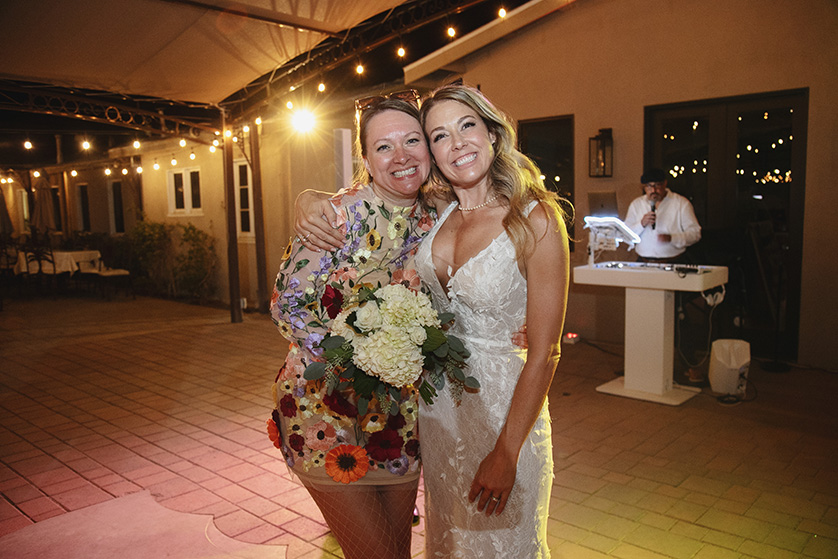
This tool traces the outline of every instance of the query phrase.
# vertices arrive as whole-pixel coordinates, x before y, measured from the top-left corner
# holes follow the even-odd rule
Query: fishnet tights
[[[418,486],[418,481],[410,483],[380,486],[360,486],[329,491],[318,490],[316,486],[307,485],[308,489],[341,547],[346,559],[409,559],[413,512]]]

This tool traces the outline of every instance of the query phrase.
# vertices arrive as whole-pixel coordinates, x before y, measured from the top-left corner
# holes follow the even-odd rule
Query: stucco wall
[[[639,177],[642,171],[644,106],[809,87],[809,112],[799,362],[838,369],[838,355],[830,348],[838,327],[838,295],[822,280],[838,274],[838,261],[832,256],[837,242],[824,229],[838,200],[831,177],[838,175],[838,159],[834,156],[838,135],[836,100],[838,51],[838,3],[831,0],[802,0],[795,2],[772,0],[658,0],[579,0],[565,10],[557,12],[466,58],[465,81],[480,85],[483,92],[519,120],[573,114],[575,119],[576,197],[579,215],[586,215],[587,191],[616,189],[622,213],[639,191]],[[623,334],[621,289],[572,287],[567,327],[595,339],[620,341]],[[614,129],[614,177],[609,179],[587,178],[587,139],[603,127]],[[584,247],[574,253],[573,266],[585,263]]]

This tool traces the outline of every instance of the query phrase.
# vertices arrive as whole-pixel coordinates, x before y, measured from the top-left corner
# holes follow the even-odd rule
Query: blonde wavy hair
[[[453,84],[439,88],[422,101],[420,112],[420,122],[424,131],[428,113],[439,102],[447,100],[456,101],[474,110],[483,121],[491,134],[495,134],[494,155],[490,170],[491,187],[493,192],[507,200],[509,210],[503,221],[503,225],[514,245],[518,259],[525,259],[535,248],[536,234],[525,212],[529,202],[536,200],[553,213],[560,228],[562,221],[572,217],[572,205],[545,187],[539,169],[531,159],[517,149],[518,143],[515,121],[495,106],[478,90],[469,86]],[[451,184],[441,172],[432,157],[430,184],[436,195],[452,200],[456,199]],[[571,210],[565,212],[563,206]]]

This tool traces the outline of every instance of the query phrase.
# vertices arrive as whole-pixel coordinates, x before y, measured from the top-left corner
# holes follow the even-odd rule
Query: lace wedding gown
[[[451,204],[421,244],[416,256],[415,265],[423,281],[431,289],[436,310],[453,312],[456,318],[450,332],[462,339],[471,353],[468,373],[479,380],[481,387],[477,393],[464,393],[458,407],[447,384],[430,407],[420,402],[419,426],[426,498],[426,557],[546,558],[550,556],[546,540],[548,512],[553,469],[550,420],[546,400],[536,423],[520,453],[516,480],[504,513],[488,517],[468,501],[468,494],[478,466],[494,446],[508,413],[514,389],[526,359],[526,351],[512,345],[511,336],[525,323],[527,298],[526,282],[516,265],[514,245],[504,231],[491,244],[461,267],[447,283],[447,294],[438,280],[432,258],[433,243],[437,231],[457,205]]]

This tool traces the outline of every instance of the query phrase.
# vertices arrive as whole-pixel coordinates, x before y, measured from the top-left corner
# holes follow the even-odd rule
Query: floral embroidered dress
[[[397,413],[383,413],[376,400],[371,401],[364,415],[359,414],[355,392],[350,388],[335,388],[329,395],[324,380],[307,381],[302,374],[312,361],[323,361],[318,345],[329,331],[331,322],[341,309],[342,302],[363,285],[376,287],[398,282],[417,290],[421,283],[412,261],[421,239],[433,225],[433,219],[417,204],[411,207],[392,206],[381,200],[369,185],[357,185],[339,192],[332,200],[345,233],[346,243],[342,249],[331,252],[312,252],[297,242],[289,243],[276,281],[270,314],[282,334],[291,342],[289,353],[273,387],[276,408],[268,422],[268,431],[275,445],[281,449],[289,467],[305,482],[323,485],[361,484],[378,485],[415,481],[419,475],[419,444],[417,428],[418,392],[412,385],[401,390]]]

